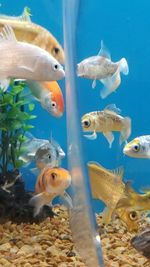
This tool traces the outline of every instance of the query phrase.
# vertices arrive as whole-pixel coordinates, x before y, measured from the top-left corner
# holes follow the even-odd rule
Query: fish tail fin
[[[38,215],[40,212],[43,206],[50,203],[52,201],[52,197],[48,194],[47,195],[44,191],[43,193],[38,194],[34,196],[30,199],[29,204],[34,207],[34,217]]]
[[[103,99],[105,98],[117,89],[121,82],[120,73],[120,69],[118,68],[117,70],[111,77],[99,80],[104,84],[104,86],[101,91],[100,94],[101,98]]]
[[[127,140],[129,137],[131,133],[131,119],[129,117],[125,117],[123,121],[123,125],[120,136],[120,144],[123,142],[127,141]]]
[[[129,69],[127,61],[125,58],[122,58],[119,62],[120,73],[121,71],[124,75],[128,75],[129,71]]]
[[[107,224],[106,225],[110,223],[114,209],[111,208],[111,209],[107,207],[105,209],[104,207],[103,214],[103,223]]]

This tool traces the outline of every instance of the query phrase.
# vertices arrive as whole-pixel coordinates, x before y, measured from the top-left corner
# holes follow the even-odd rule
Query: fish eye
[[[137,216],[137,212],[135,211],[131,211],[133,212],[130,212],[129,216],[131,220],[136,220],[138,215]]]
[[[51,173],[52,180],[55,180],[57,176],[57,174],[55,173]]]
[[[51,105],[53,108],[56,107],[56,102],[52,101]]]
[[[51,155],[49,153],[48,158],[51,159]]]
[[[60,50],[58,47],[55,47],[54,50],[55,54],[58,54]]]
[[[53,67],[53,68],[55,71],[58,70],[59,67],[58,64],[55,64]]]
[[[137,144],[133,146],[133,149],[136,153],[137,152],[140,150],[140,146],[141,145]]]
[[[87,128],[91,125],[91,121],[90,120],[87,120],[83,121],[83,125],[86,129]]]

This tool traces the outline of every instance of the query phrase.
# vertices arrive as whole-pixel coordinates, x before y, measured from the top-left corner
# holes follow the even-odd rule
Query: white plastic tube
[[[76,91],[76,55],[75,51],[76,45],[76,38],[77,20],[80,0],[64,0],[63,3],[64,36],[65,48],[65,61],[66,83],[66,97],[67,129],[68,155],[69,168],[72,176],[72,187],[73,207],[70,211],[70,224],[76,248],[86,264],[87,267],[104,267],[101,247],[100,238],[97,232],[97,227],[94,213],[92,208],[91,201],[91,195],[87,170],[85,167],[84,159],[82,154],[81,133],[81,128],[78,113]]]

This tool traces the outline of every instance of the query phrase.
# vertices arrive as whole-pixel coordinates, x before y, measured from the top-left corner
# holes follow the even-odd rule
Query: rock
[[[5,243],[1,245],[0,244],[0,249],[1,253],[3,251],[8,251],[12,248],[11,247],[10,243]]]

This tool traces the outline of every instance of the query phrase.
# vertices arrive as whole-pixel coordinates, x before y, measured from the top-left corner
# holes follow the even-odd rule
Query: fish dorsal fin
[[[124,170],[123,166],[121,166],[113,170],[109,170],[110,172],[114,174],[115,177],[113,178],[117,179],[115,180],[119,182],[122,181],[123,176],[124,174]]]
[[[98,54],[98,56],[101,56],[107,58],[111,60],[111,56],[109,51],[105,46],[103,40],[101,40],[101,46],[100,50]]]
[[[14,32],[11,26],[7,25],[5,25],[0,33],[0,41],[7,41],[5,40],[13,42],[17,42],[17,40],[15,36]]]
[[[118,108],[117,108],[115,104],[109,104],[111,105],[107,105],[104,109],[105,114],[106,113],[117,114],[117,115],[121,113],[121,110]]]
[[[33,15],[31,15],[31,11],[29,7],[25,7],[21,16],[20,15],[20,20],[25,21],[31,22],[31,18],[29,18]]]
[[[102,165],[97,162],[93,161],[89,161],[87,164],[88,167],[92,169],[97,170],[100,168],[101,169],[106,170]]]

